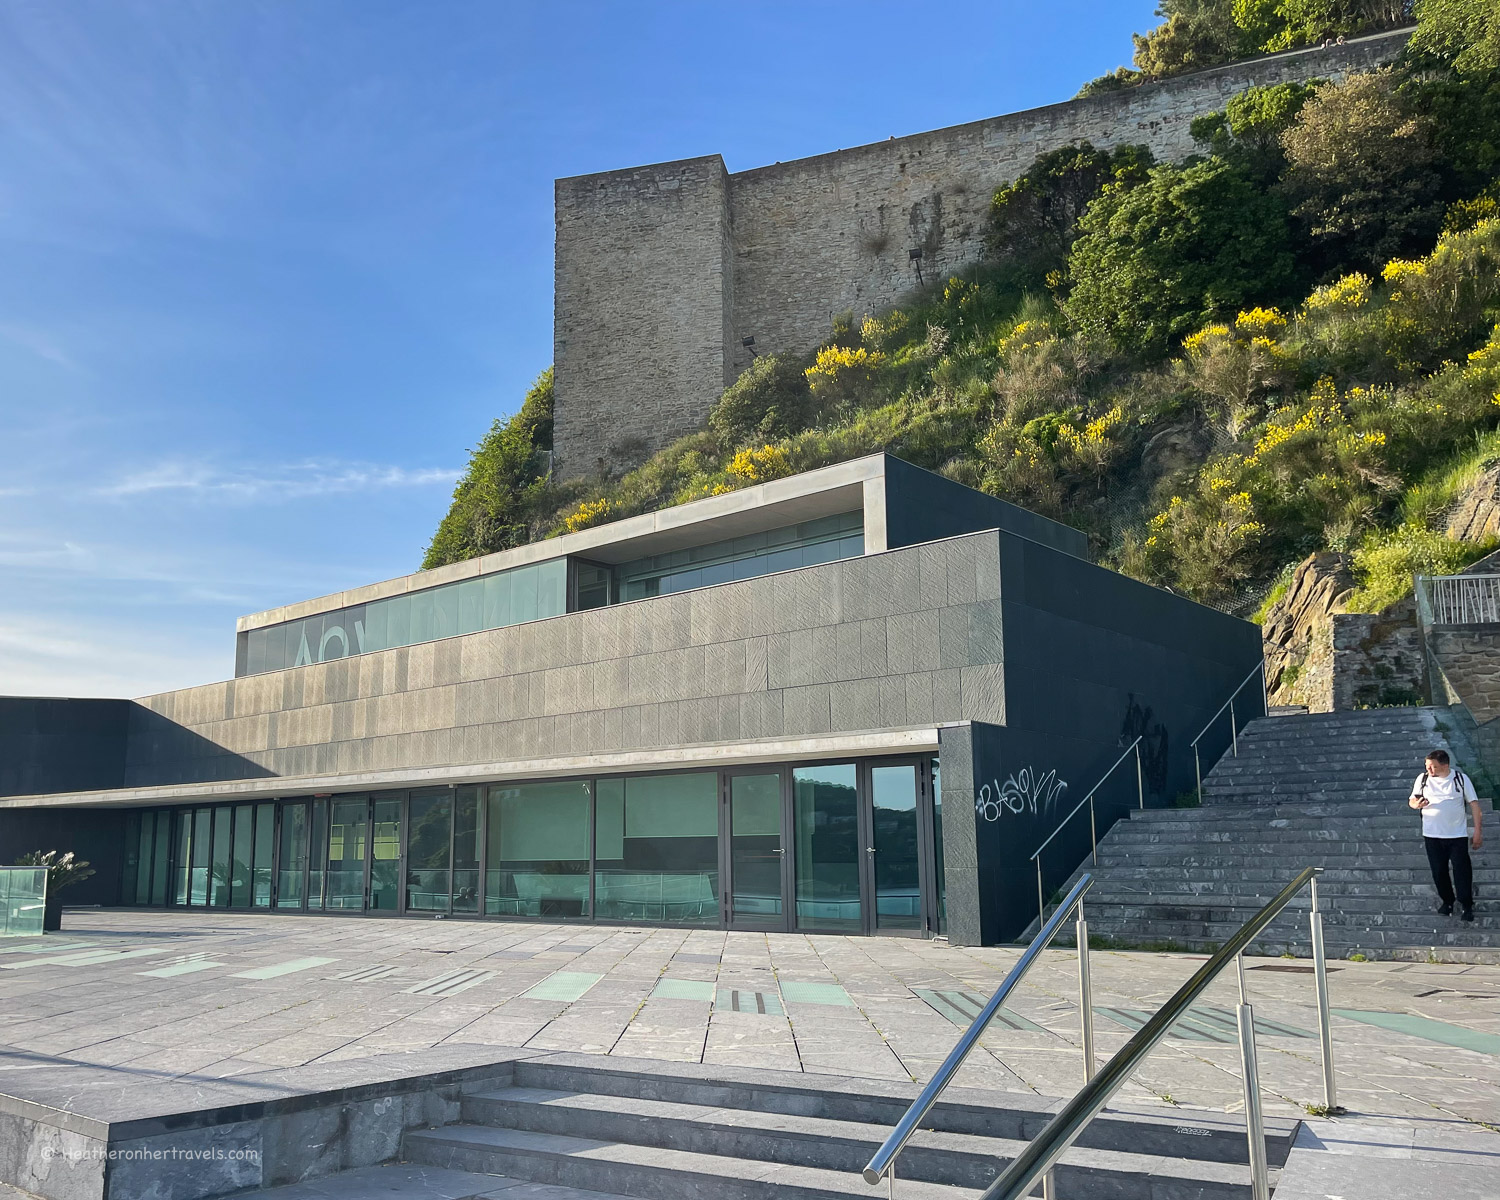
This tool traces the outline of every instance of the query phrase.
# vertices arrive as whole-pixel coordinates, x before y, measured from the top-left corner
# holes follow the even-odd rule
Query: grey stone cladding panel
[[[1005,711],[997,533],[987,532],[732,584],[147,698],[140,705],[155,717],[132,725],[125,767],[129,787],[246,777],[445,766],[788,736],[860,731],[972,719],[1000,723]]]

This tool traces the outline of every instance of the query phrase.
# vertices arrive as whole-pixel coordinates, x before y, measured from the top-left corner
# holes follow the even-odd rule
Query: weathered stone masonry
[[[833,315],[850,310],[857,316],[892,306],[923,280],[940,279],[978,259],[992,191],[1023,173],[1037,155],[1081,139],[1102,147],[1143,142],[1163,161],[1194,153],[1189,124],[1249,86],[1341,76],[1392,60],[1408,36],[1397,31],[1330,47],[1276,55],[1139,87],[733,174],[716,155],[557,181],[555,277],[556,467],[566,477],[632,461],[699,426],[716,397],[751,361],[741,339],[753,337],[756,352],[803,351],[827,335]]]

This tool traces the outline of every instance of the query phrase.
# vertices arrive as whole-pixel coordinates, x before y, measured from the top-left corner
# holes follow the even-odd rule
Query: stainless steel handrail
[[[1201,761],[1198,743],[1226,710],[1230,711],[1230,721],[1232,752],[1237,758],[1237,722],[1233,707],[1235,698],[1239,693],[1258,673],[1261,677],[1262,688],[1263,712],[1270,710],[1265,671],[1265,660],[1263,655],[1256,666],[1237,686],[1223,705],[1219,708],[1189,744],[1194,751],[1198,801],[1202,804],[1202,780]]]
[[[1259,1089],[1254,1060],[1254,1017],[1246,996],[1241,956],[1246,947],[1321,870],[1310,866],[1303,871],[1244,925],[1157,1011],[1046,1126],[982,1194],[979,1200],[1022,1200],[1040,1177],[1047,1176],[1061,1157],[1189,1007],[1232,961],[1240,966],[1241,1003],[1238,1012],[1241,1041],[1254,1200],[1267,1200],[1268,1190],[1263,1129],[1259,1125]],[[1325,1070],[1325,1097],[1330,1109],[1336,1109],[1333,1089],[1331,1043],[1328,1034],[1326,981],[1320,962],[1317,976]],[[1321,925],[1314,881],[1313,920],[1315,952],[1322,950]]]
[[[1143,776],[1139,747],[1144,737],[1138,736],[1124,751],[1077,805],[1066,815],[1030,857],[1036,867],[1039,908],[1038,923],[1045,921],[1045,903],[1043,897],[1043,883],[1040,856],[1043,851],[1085,804],[1089,804],[1091,827],[1091,865],[1096,865],[1097,839],[1096,815],[1092,802],[1093,797],[1117,767],[1135,750],[1136,756],[1136,767],[1139,807],[1144,809]]]
[[[1085,874],[1023,953],[989,1001],[961,1036],[950,1053],[862,1171],[864,1179],[872,1185],[887,1177],[894,1195],[895,1160],[921,1122],[967,1057],[980,1036],[1040,953],[1052,939],[1073,909],[1078,908],[1081,1004],[1084,1024],[1085,1078],[1092,1078],[1094,1064],[1091,996],[1087,963],[1088,953],[1087,928],[1082,909],[1082,896],[1093,884],[1093,875]]]

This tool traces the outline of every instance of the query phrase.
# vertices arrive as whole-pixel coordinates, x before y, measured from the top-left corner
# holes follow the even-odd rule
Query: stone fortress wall
[[[733,174],[715,155],[556,181],[555,335],[555,468],[566,478],[628,464],[700,426],[714,400],[751,362],[741,340],[753,336],[755,352],[805,351],[826,337],[835,314],[876,312],[898,302],[920,284],[944,278],[979,258],[992,192],[1020,175],[1038,155],[1081,139],[1103,148],[1142,142],[1161,160],[1178,160],[1197,150],[1189,124],[1247,87],[1342,76],[1390,62],[1403,48],[1410,31],[1395,31],[1330,46],[1269,56],[1129,89]]]

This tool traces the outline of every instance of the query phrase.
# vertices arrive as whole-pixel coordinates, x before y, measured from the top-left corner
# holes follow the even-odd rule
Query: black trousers
[[[1444,903],[1451,904],[1455,901],[1455,884],[1458,902],[1465,907],[1473,907],[1472,870],[1468,837],[1438,838],[1424,836],[1427,854],[1437,892]],[[1452,878],[1450,881],[1450,862],[1452,867]]]

